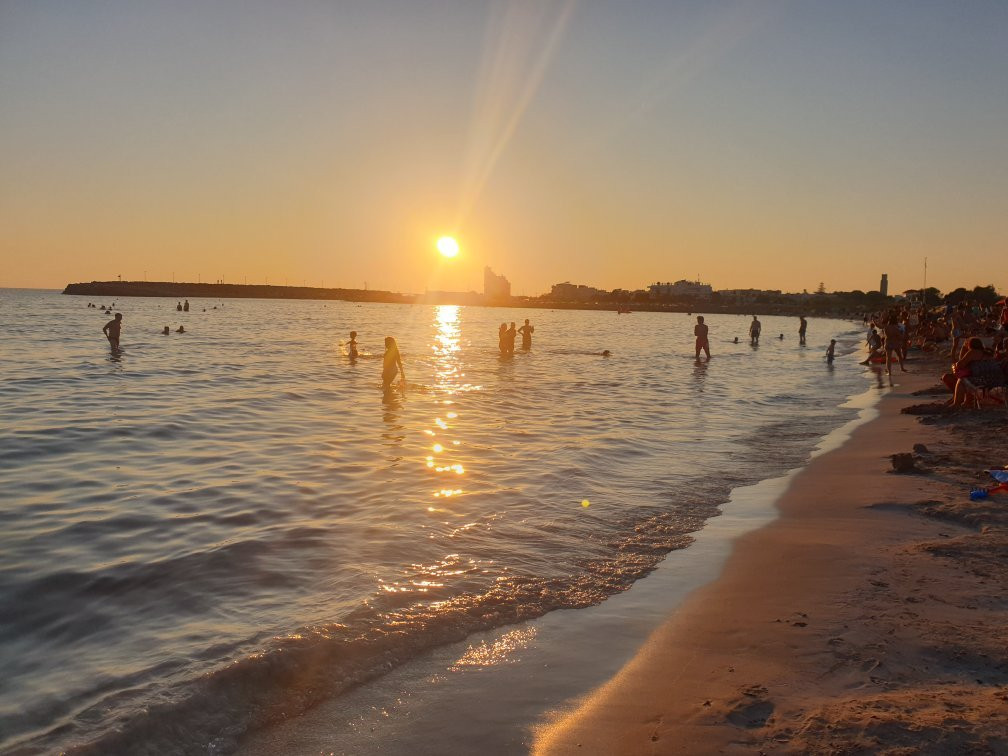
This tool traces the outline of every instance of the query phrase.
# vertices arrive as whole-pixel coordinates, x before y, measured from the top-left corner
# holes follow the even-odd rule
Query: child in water
[[[394,337],[388,336],[385,339],[385,351],[383,359],[383,369],[382,374],[383,386],[383,390],[388,391],[391,389],[391,385],[396,376],[397,372],[401,375],[402,384],[405,385],[405,375],[398,346]]]
[[[826,360],[828,364],[832,364],[834,359],[835,353],[835,346],[836,342],[835,339],[831,339],[829,346],[826,351]]]
[[[351,360],[355,359],[359,356],[357,342],[357,331],[350,331],[350,339],[347,345],[347,355]]]

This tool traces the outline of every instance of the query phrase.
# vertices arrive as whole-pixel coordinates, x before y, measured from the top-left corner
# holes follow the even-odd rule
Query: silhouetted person
[[[758,345],[761,329],[761,324],[756,315],[754,315],[750,325],[749,332],[751,344]]]
[[[350,339],[347,345],[347,355],[352,361],[358,357],[357,331],[350,331]]]
[[[181,302],[178,302],[177,305],[176,310],[180,312],[183,310],[183,306]]]
[[[829,346],[826,351],[826,360],[828,364],[832,364],[835,356],[835,346],[836,342],[835,339],[831,339]]]
[[[506,353],[510,355],[515,353],[515,341],[517,333],[516,324],[512,321],[506,333]]]
[[[704,316],[697,316],[697,323],[694,329],[696,340],[696,360],[699,360],[701,351],[705,352],[707,360],[711,359],[708,336],[709,328],[704,322]]]
[[[398,372],[401,376],[401,380],[404,386],[406,380],[399,350],[396,341],[394,337],[389,336],[384,339],[385,351],[383,358],[383,370],[382,374],[383,388],[386,391],[390,390],[392,382],[395,378]]]
[[[799,345],[805,345],[806,341],[807,322],[804,316],[800,316],[800,323],[798,332],[799,336]]]
[[[530,325],[529,319],[525,319],[524,324],[518,331],[522,336],[522,349],[525,351],[530,351],[532,344],[532,334],[534,331],[534,327]]]
[[[190,305],[188,300],[186,299],[183,306],[183,311],[188,312],[190,308]]]
[[[178,333],[185,333],[185,331],[184,326],[180,325],[176,331]]]
[[[121,326],[123,317],[121,313],[116,313],[113,320],[107,322],[103,328],[103,332],[107,338],[113,351],[118,351],[119,347]]]
[[[507,326],[506,322],[502,322],[498,330],[499,340],[499,350],[502,355],[507,353]]]
[[[162,333],[164,335],[170,335],[170,329],[168,325],[165,325],[163,330]]]

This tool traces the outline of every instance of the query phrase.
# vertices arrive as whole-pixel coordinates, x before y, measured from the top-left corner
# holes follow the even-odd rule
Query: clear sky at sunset
[[[91,279],[216,280],[379,288],[413,292],[429,289],[481,290],[484,264],[509,277],[515,293],[537,294],[564,280],[610,288],[697,277],[717,288],[874,289],[885,271],[895,291],[921,285],[925,256],[929,283],[944,290],[981,283],[1008,290],[1008,1],[962,1],[528,2],[316,1],[0,2],[0,286],[53,287]],[[438,255],[434,242],[445,234],[458,238],[462,252],[451,260]]]

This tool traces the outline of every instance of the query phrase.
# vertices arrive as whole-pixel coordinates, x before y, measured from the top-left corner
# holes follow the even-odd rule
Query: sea
[[[421,663],[437,650],[553,616],[568,625],[647,578],[674,553],[682,564],[709,558],[690,544],[725,512],[734,492],[800,468],[826,436],[856,417],[851,400],[873,389],[870,376],[858,362],[860,323],[811,317],[806,347],[798,344],[796,317],[764,316],[760,345],[749,345],[747,315],[708,315],[712,359],[694,361],[693,313],[616,312],[242,299],[191,300],[188,313],[166,298],[94,298],[49,291],[0,289],[0,753],[230,753],[246,738]],[[535,328],[531,350],[500,355],[498,326],[527,318]],[[382,392],[383,339],[396,338],[406,372],[406,385]],[[110,316],[88,302],[123,313],[121,351],[113,353],[101,331]],[[346,357],[350,330],[358,331],[359,359]],[[823,359],[830,338],[838,341],[836,362]]]

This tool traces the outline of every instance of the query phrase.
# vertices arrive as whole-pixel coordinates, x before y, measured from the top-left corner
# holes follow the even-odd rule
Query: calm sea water
[[[0,750],[203,751],[372,679],[438,645],[558,609],[595,605],[650,572],[670,550],[683,548],[736,487],[774,476],[805,461],[816,440],[854,415],[838,405],[865,388],[863,372],[849,353],[828,368],[822,355],[831,337],[850,353],[861,333],[846,321],[810,320],[808,347],[797,346],[797,319],[765,317],[762,345],[750,348],[745,316],[709,316],[713,357],[709,365],[692,361],[692,319],[684,314],[588,312],[249,300],[193,301],[190,313],[176,313],[174,300],[127,298],[115,303],[124,316],[121,355],[111,355],[100,329],[109,318],[81,297],[3,289],[0,293],[0,732]],[[409,381],[405,392],[384,396],[379,388],[383,336],[397,336]],[[496,350],[499,322],[526,317],[536,326],[532,351],[503,359]],[[365,355],[352,365],[339,346],[356,329]]]

